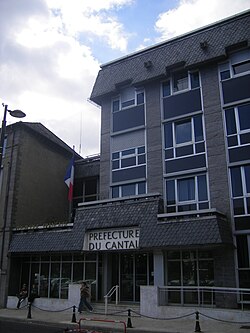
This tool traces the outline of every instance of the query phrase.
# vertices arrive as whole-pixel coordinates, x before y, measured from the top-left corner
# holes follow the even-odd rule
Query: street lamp
[[[7,111],[12,117],[21,118],[22,118],[26,116],[26,114],[20,110],[12,110],[14,111],[8,110],[8,105],[1,104],[4,106],[4,114],[2,122],[1,132],[0,145],[0,171],[2,166],[3,151],[5,136],[6,125],[6,121]]]

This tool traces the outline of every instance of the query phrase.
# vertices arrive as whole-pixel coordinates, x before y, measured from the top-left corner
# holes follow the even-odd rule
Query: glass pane
[[[112,153],[112,159],[119,159],[119,152],[114,152],[116,153]]]
[[[233,66],[234,74],[238,74],[243,73],[249,71],[250,71],[250,61],[246,61],[246,62],[241,63]]]
[[[232,189],[233,197],[242,196],[243,192],[242,187],[241,174],[240,167],[234,167],[236,168],[231,168],[231,177]]]
[[[133,267],[133,263],[134,255],[132,254],[122,254],[121,257],[121,274],[120,278],[121,286],[120,288],[121,298],[122,301],[129,301],[133,300],[133,274],[134,272]]]
[[[204,137],[203,136],[203,129],[202,120],[202,116],[198,116],[194,117],[194,126],[195,138],[195,142],[202,141],[203,141]]]
[[[175,204],[175,181],[173,180],[171,180],[166,182],[166,190],[167,204],[169,205],[171,205]]]
[[[244,204],[244,200],[242,199],[234,199],[233,201],[234,215],[244,215],[245,213]]]
[[[226,122],[227,131],[227,135],[234,134],[237,132],[236,129],[236,125],[234,109],[233,108],[225,110]]]
[[[173,147],[173,141],[172,128],[172,124],[170,123],[164,125],[165,142],[165,148],[168,148]]]
[[[167,274],[168,272],[167,281],[169,282],[167,282],[169,286],[179,286],[182,284],[181,281],[181,265],[180,261],[168,261],[167,266]],[[173,289],[174,290],[169,290],[168,295],[168,299],[169,303],[180,303],[181,301],[181,292],[182,291]]]
[[[120,103],[119,100],[115,100],[114,102],[113,100],[112,108],[113,112],[119,111],[120,107]]]
[[[191,155],[193,154],[193,144],[189,144],[191,145],[187,145],[176,148],[176,157]]]
[[[61,284],[61,298],[66,299],[68,298],[68,292],[69,284],[71,281],[71,272],[72,264],[70,263],[63,263],[62,266],[62,277],[60,282]]]
[[[238,107],[238,113],[239,117],[240,129],[243,130],[250,129],[250,104],[246,104]]]
[[[167,149],[165,152],[165,159],[169,159],[174,157],[174,154],[173,149]]]
[[[47,263],[42,263],[41,265],[40,282],[40,296],[43,297],[48,297],[48,293],[49,275],[49,264]]]
[[[190,178],[186,179],[178,180],[177,184],[178,188],[178,198],[179,202],[186,201],[194,200],[195,198],[195,185],[194,178]]]
[[[125,107],[133,106],[135,103],[135,99],[132,99],[121,103],[122,108],[127,108]]]
[[[122,151],[122,156],[125,156],[135,154],[135,149],[133,148],[134,149],[129,149]]]
[[[131,158],[122,159],[121,162],[121,167],[123,168],[136,165],[136,157],[129,157]]]
[[[80,283],[83,279],[83,263],[74,263],[73,268],[73,282],[77,282]]]
[[[144,154],[145,152],[145,146],[141,146],[143,147],[138,147],[138,154]]]
[[[248,133],[244,133],[240,135],[240,143],[241,145],[250,143],[250,132],[246,132]]]
[[[147,254],[143,253],[144,254],[139,254],[135,255],[135,300],[138,301],[140,300],[140,286],[142,285],[146,285],[148,284],[147,273],[147,262],[148,262],[147,258],[148,258]]]
[[[60,264],[58,263],[52,263],[51,265],[51,269],[50,286],[50,297],[53,298],[59,298],[59,294],[60,280]]]
[[[246,185],[246,189],[247,193],[250,193],[250,165],[246,166],[244,168],[245,179]]]
[[[180,90],[188,89],[188,75],[187,71],[180,71],[182,72],[175,73],[173,77],[173,82],[174,88],[173,86],[174,92],[182,91]]]
[[[141,155],[139,156],[138,157],[138,163],[139,165],[144,164],[145,164],[146,160],[146,156],[145,155]]]
[[[112,198],[118,198],[119,196],[119,187],[117,186],[113,187],[112,188]]]
[[[192,89],[196,88],[200,86],[199,79],[199,72],[195,72],[190,74],[191,80],[191,89]]]
[[[168,82],[164,82],[162,86],[163,97],[169,96],[171,94],[170,87],[170,81],[166,81]]]
[[[123,185],[122,188],[122,197],[126,196],[135,195],[135,184],[129,184],[127,185]]]
[[[200,201],[204,201],[208,200],[207,187],[207,180],[205,175],[202,175],[197,177],[198,181],[198,200]]]
[[[236,236],[237,244],[238,265],[239,268],[249,268],[250,266],[249,259],[248,246],[247,235],[239,235],[241,236]]]
[[[202,143],[197,143],[195,146],[195,152],[198,153],[205,152],[205,146],[204,142],[200,142]]]
[[[237,146],[238,144],[238,136],[236,135],[232,135],[234,136],[231,136],[227,138],[228,146],[229,147]]]
[[[117,161],[113,161],[112,164],[112,170],[119,169],[119,160],[115,160]]]
[[[192,133],[191,124],[191,120],[188,120],[188,121],[177,123],[175,125],[175,134],[176,144],[179,144],[192,141]]]
[[[222,80],[224,80],[230,78],[230,72],[231,71],[227,70],[225,71],[224,71],[220,73],[221,79]]]
[[[144,93],[142,92],[140,93],[138,93],[137,96],[137,105],[145,103],[144,102]]]
[[[138,183],[138,194],[145,194],[146,192],[146,183],[144,182],[140,182],[142,183]]]

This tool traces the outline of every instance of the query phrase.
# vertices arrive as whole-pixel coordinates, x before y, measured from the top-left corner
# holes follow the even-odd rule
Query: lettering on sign
[[[139,228],[130,228],[128,229],[112,229],[98,230],[87,232],[85,236],[84,247],[85,250],[92,251],[115,250],[131,250],[139,248]]]

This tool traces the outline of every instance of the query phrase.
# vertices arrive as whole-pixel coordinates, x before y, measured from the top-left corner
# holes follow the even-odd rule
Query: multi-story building
[[[139,243],[139,248],[147,249],[149,256],[153,255],[155,284],[185,286],[250,287],[250,231],[249,227],[250,215],[250,153],[250,51],[249,47],[250,29],[250,11],[241,14],[127,56],[103,65],[100,70],[90,99],[102,107],[101,153],[100,172],[100,195],[102,199],[118,198],[159,193],[164,201],[156,219],[145,226],[141,216],[135,225],[142,226]],[[132,282],[136,283],[136,260],[130,262],[131,274],[135,276]],[[143,227],[150,230],[151,237],[145,240]],[[121,257],[121,270],[124,265]],[[144,273],[149,272],[145,265]]]
[[[101,106],[101,149],[100,160],[93,161],[91,190],[86,194],[82,181],[78,182],[81,194],[74,192],[78,204],[73,225],[66,226],[67,230],[44,230],[39,233],[14,233],[10,248],[11,256],[22,258],[22,267],[27,267],[26,280],[37,283],[43,297],[65,298],[67,286],[63,281],[76,282],[83,278],[93,281],[92,291],[94,300],[101,300],[112,286],[119,285],[120,299],[124,301],[139,302],[141,286],[168,286],[167,303],[194,304],[213,304],[217,306],[236,306],[240,299],[234,293],[213,297],[212,293],[206,293],[202,299],[197,287],[250,288],[250,160],[249,156],[250,142],[250,10],[238,15],[102,65],[93,88],[90,99]],[[54,293],[51,282],[58,279],[59,290]],[[78,203],[89,195],[92,201]]]

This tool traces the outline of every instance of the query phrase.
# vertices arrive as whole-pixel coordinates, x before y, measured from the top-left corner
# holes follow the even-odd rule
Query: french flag
[[[68,196],[68,200],[71,202],[73,198],[73,192],[74,174],[74,158],[73,156],[68,167],[66,173],[64,180],[65,184],[67,185],[69,189]]]

